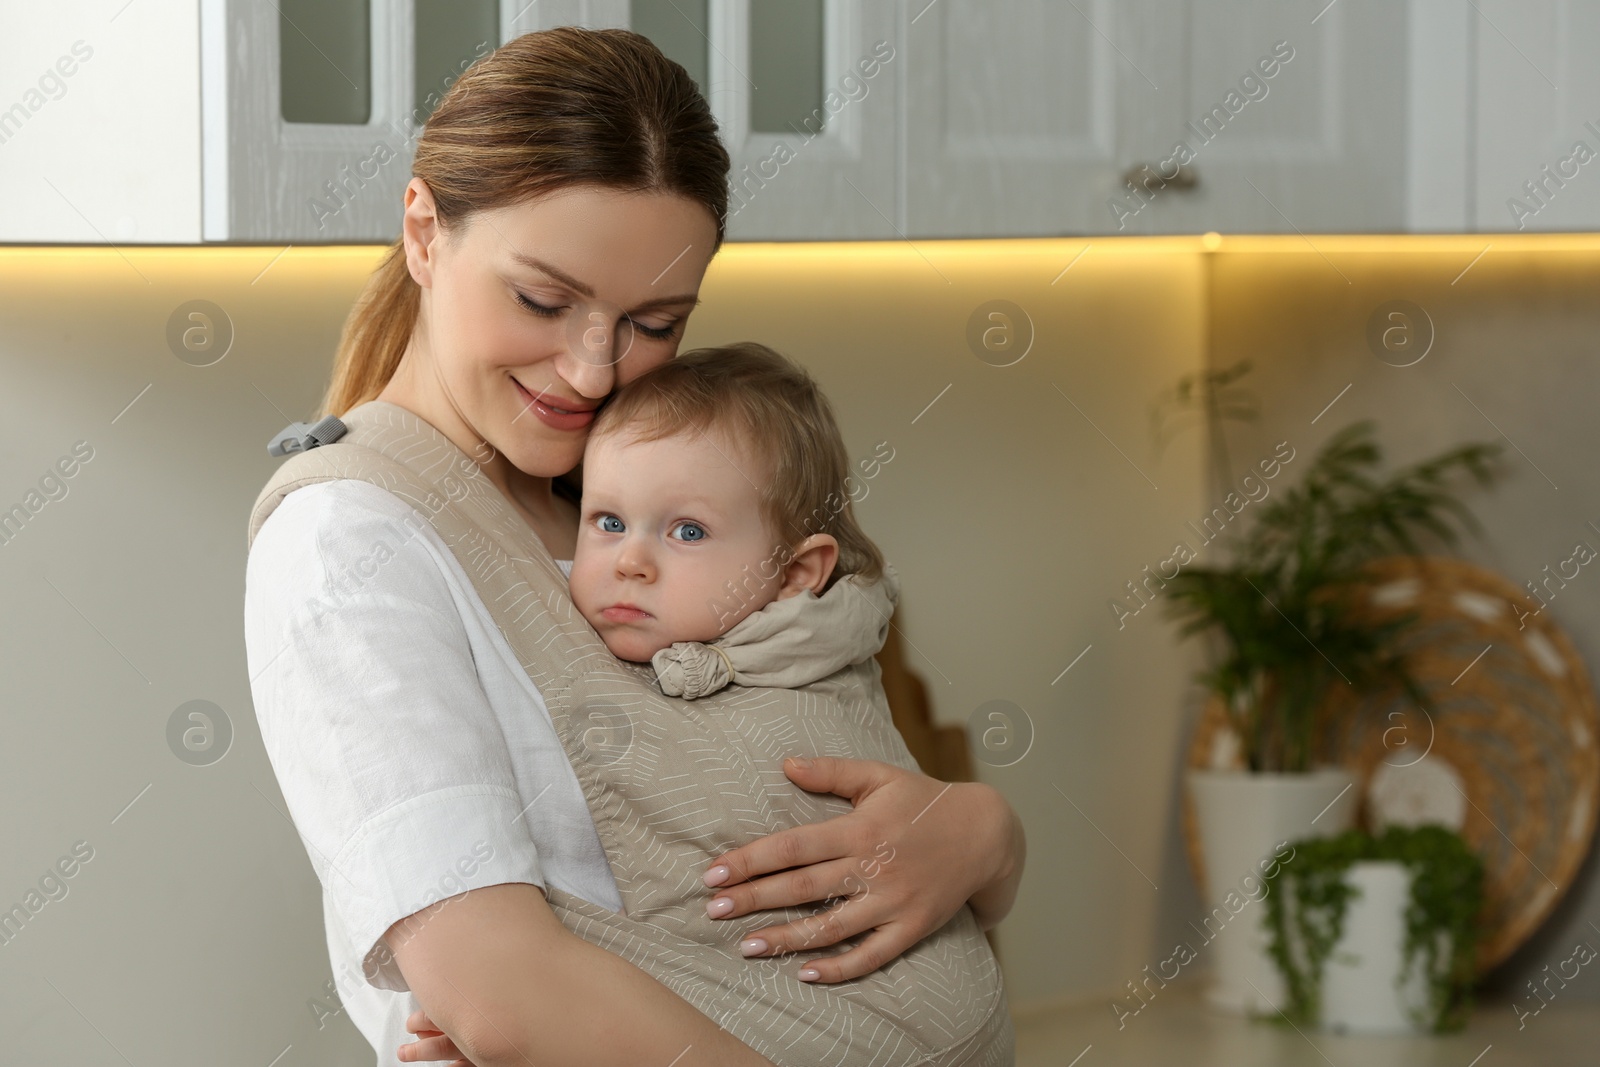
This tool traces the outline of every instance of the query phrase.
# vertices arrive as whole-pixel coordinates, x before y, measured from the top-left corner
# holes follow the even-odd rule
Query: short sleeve
[[[544,884],[503,730],[477,675],[463,615],[473,609],[448,576],[448,551],[422,517],[394,495],[364,482],[339,481],[303,487],[287,496],[257,534],[247,564],[245,607],[247,659],[261,736],[295,824],[324,888],[325,899],[363,954],[367,978],[380,988],[408,988],[379,939],[394,922],[462,891],[509,882]]]

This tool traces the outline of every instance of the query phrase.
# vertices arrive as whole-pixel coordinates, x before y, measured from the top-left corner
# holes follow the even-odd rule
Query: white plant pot
[[[1261,875],[1280,844],[1311,836],[1331,836],[1351,827],[1357,803],[1352,774],[1342,769],[1327,769],[1300,774],[1189,770],[1188,777],[1206,869],[1206,914],[1195,928],[1202,942],[1193,946],[1197,954],[1211,959],[1214,975],[1206,998],[1214,1008],[1242,1014],[1273,1013],[1287,1001],[1282,977],[1268,954]],[[1293,871],[1292,857],[1284,868]]]
[[[1406,910],[1413,876],[1404,865],[1390,860],[1352,863],[1345,880],[1359,892],[1349,900],[1341,936],[1323,965],[1321,1026],[1330,1031],[1370,1034],[1402,1034],[1423,1032],[1412,1013],[1426,1017],[1429,988],[1420,955],[1401,982]]]

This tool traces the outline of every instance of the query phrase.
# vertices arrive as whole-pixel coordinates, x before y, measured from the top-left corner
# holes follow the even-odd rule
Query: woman
[[[766,1062],[644,971],[566,931],[539,890],[552,885],[618,912],[622,906],[582,792],[530,679],[519,671],[449,548],[397,498],[363,481],[332,481],[297,489],[261,527],[249,557],[245,621],[253,691],[267,751],[323,886],[329,947],[344,1005],[386,1063],[415,1004],[475,1063],[664,1063],[692,1045],[701,1063]],[[426,124],[407,189],[402,237],[377,270],[347,324],[324,410],[336,415],[374,397],[411,412],[467,453],[558,560],[571,559],[579,515],[562,477],[578,465],[592,413],[617,385],[674,356],[707,266],[723,237],[728,161],[706,104],[684,71],[634,33],[566,29],[525,36],[479,62],[460,79]],[[792,923],[751,932],[749,955],[819,949],[870,931],[850,952],[794,964],[806,980],[835,983],[875,970],[945,923],[967,902],[986,929],[1009,911],[1024,860],[1020,822],[997,792],[974,782],[949,786],[880,762],[821,759],[784,769],[800,788],[849,797],[857,808],[845,816],[767,836],[717,858],[706,873],[709,914],[722,918],[842,897],[822,927]],[[886,843],[895,850],[866,893],[851,900],[854,874]],[[446,1037],[420,1041],[411,1060],[444,1054]]]

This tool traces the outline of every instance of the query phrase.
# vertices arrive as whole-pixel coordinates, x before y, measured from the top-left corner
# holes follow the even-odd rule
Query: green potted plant
[[[1442,1032],[1463,1026],[1470,1003],[1483,895],[1484,864],[1458,833],[1437,825],[1389,827],[1377,837],[1356,829],[1331,837],[1303,839],[1294,843],[1294,861],[1265,873],[1269,951],[1287,989],[1284,1017],[1295,1024],[1362,1033]]]
[[[1180,635],[1209,632],[1222,638],[1222,652],[1199,679],[1223,701],[1247,766],[1254,772],[1304,773],[1314,768],[1314,712],[1332,685],[1349,685],[1362,692],[1397,682],[1423,707],[1428,701],[1392,648],[1395,635],[1414,620],[1404,615],[1380,627],[1351,618],[1351,600],[1367,563],[1386,555],[1423,553],[1415,535],[1424,530],[1449,545],[1458,538],[1448,518],[1477,533],[1477,521],[1447,486],[1452,476],[1466,470],[1483,486],[1493,481],[1491,462],[1501,451],[1497,443],[1466,444],[1377,480],[1373,472],[1382,462],[1382,449],[1372,438],[1374,424],[1368,420],[1349,425],[1326,442],[1297,487],[1280,490],[1260,507],[1248,532],[1232,545],[1234,562],[1224,567],[1186,567],[1164,585],[1170,615],[1181,622]]]
[[[1383,556],[1423,553],[1419,537],[1429,533],[1448,546],[1458,539],[1451,520],[1476,533],[1478,526],[1450,485],[1463,473],[1487,486],[1500,448],[1492,442],[1463,445],[1380,478],[1383,455],[1371,421],[1361,421],[1334,434],[1305,468],[1297,486],[1275,486],[1253,504],[1243,532],[1223,536],[1230,563],[1208,566],[1189,565],[1164,580],[1161,591],[1181,634],[1210,637],[1209,665],[1197,677],[1222,705],[1245,770],[1190,771],[1188,785],[1195,809],[1210,901],[1220,901],[1270,853],[1294,838],[1340,832],[1351,824],[1355,808],[1351,775],[1316,750],[1316,713],[1334,687],[1348,687],[1358,694],[1398,684],[1424,709],[1431,705],[1395,650],[1395,636],[1414,620],[1406,615],[1380,626],[1361,620],[1354,609],[1365,565]],[[1272,1011],[1284,998],[1283,981],[1267,955],[1265,933],[1258,922],[1246,922],[1217,940],[1211,1004],[1236,1011]],[[1233,384],[1249,364],[1214,373],[1190,390],[1188,403],[1210,410],[1212,423],[1230,410],[1251,414]],[[1233,485],[1222,454],[1218,487]]]

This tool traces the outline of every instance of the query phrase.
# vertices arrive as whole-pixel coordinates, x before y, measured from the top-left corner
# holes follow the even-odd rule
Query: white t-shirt
[[[379,1067],[395,1064],[397,1046],[414,1039],[403,1022],[418,1005],[392,961],[380,966],[375,945],[391,924],[457,892],[502,883],[553,885],[619,913],[623,905],[584,797],[543,701],[459,564],[430,525],[402,499],[366,481],[340,480],[303,486],[286,497],[258,532],[246,564],[245,633],[253,700],[266,750],[292,817],[323,888],[325,930],[335,986],[352,1020],[377,1051]]]

